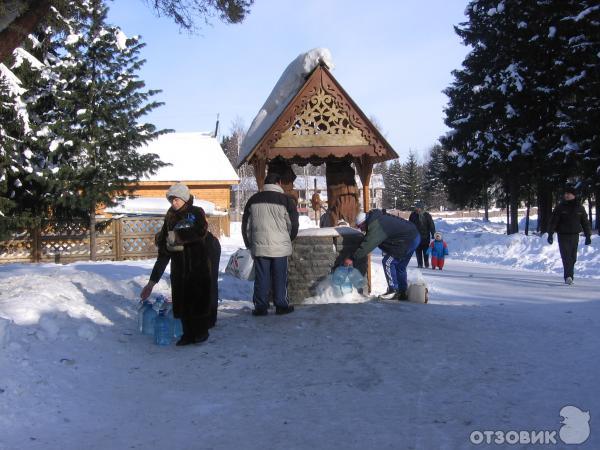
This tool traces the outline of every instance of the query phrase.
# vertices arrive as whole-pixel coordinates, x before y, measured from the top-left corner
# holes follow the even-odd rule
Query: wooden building
[[[227,211],[231,203],[231,187],[239,183],[239,177],[224,153],[217,139],[210,134],[195,132],[191,133],[173,133],[160,136],[139,150],[142,153],[156,153],[162,161],[171,165],[160,168],[155,175],[151,175],[141,180],[131,196],[137,197],[164,198],[169,187],[176,182],[183,182],[189,187],[195,198],[213,203],[219,211]]]

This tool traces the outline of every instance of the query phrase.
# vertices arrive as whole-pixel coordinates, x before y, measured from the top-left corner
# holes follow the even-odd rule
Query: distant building
[[[316,188],[322,200],[326,205],[327,195],[327,188],[325,176],[312,176],[298,175],[294,182],[294,189],[299,193],[299,209],[300,213],[308,214],[312,216],[312,210],[310,206],[310,201],[315,191],[315,179],[316,181]],[[381,174],[373,174],[371,177],[370,190],[371,188],[371,204],[370,209],[383,207],[383,192],[385,188],[383,177]],[[234,199],[240,189],[244,189],[246,198],[253,193],[257,192],[257,186],[255,177],[248,177],[240,180],[240,184],[232,187]],[[363,187],[359,177],[356,175],[356,182],[359,189],[359,195],[361,207],[363,197],[362,193]],[[240,206],[243,208],[243,201]]]
[[[239,183],[239,177],[224,153],[217,139],[208,133],[191,132],[187,133],[173,133],[160,136],[137,151],[141,153],[156,153],[162,161],[171,165],[160,168],[157,173],[142,179],[138,184],[131,197],[156,198],[165,199],[165,195],[169,187],[176,182],[183,182],[188,186],[196,199],[214,204],[216,210],[227,211],[231,203],[231,187]]]

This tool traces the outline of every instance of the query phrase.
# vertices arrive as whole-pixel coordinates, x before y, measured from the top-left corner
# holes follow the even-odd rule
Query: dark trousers
[[[429,267],[429,256],[427,253],[429,246],[429,240],[427,236],[424,240],[421,236],[421,241],[419,245],[415,250],[417,261],[419,267]]]
[[[284,308],[288,307],[287,285],[288,279],[288,257],[254,257],[255,273],[253,302],[257,310],[263,311],[268,309],[269,305],[269,293],[272,288],[273,291],[273,301],[275,305]]]
[[[413,253],[417,247],[420,241],[420,235],[413,242],[409,243],[407,250],[404,256],[399,259],[388,254],[384,254],[382,261],[388,287],[397,291],[406,291],[408,287],[406,269],[409,263]]]
[[[558,240],[559,248],[564,270],[564,276],[565,280],[569,277],[574,278],[574,268],[577,258],[577,251],[579,240],[579,234],[562,234],[558,233]]]
[[[195,316],[189,317],[185,316],[181,319],[183,334],[191,338],[200,337],[205,335],[210,327],[206,316]]]

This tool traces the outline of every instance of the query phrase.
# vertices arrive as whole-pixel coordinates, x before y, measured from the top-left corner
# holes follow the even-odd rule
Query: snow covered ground
[[[128,448],[217,449],[314,448],[339,449],[392,448],[423,449],[504,448],[500,445],[471,445],[469,436],[474,430],[554,430],[559,444],[560,409],[569,404],[590,412],[592,434],[580,448],[600,449],[597,417],[600,413],[600,314],[598,237],[594,235],[593,252],[582,254],[575,286],[564,286],[551,246],[545,245],[545,258],[532,259],[540,250],[534,243],[540,237],[502,237],[499,225],[466,220],[435,222],[444,232],[452,254],[443,272],[419,271],[412,260],[409,279],[426,278],[430,291],[429,305],[371,301],[349,304],[324,304],[299,307],[293,315],[258,318],[250,316],[252,284],[221,273],[219,321],[207,343],[189,348],[159,347],[136,332],[136,304],[139,291],[148,278],[153,261],[0,266],[0,449],[117,449]],[[223,241],[222,272],[229,257],[242,243],[238,232]],[[379,254],[373,256],[374,292],[386,289]],[[168,293],[167,281],[162,281],[154,291]]]

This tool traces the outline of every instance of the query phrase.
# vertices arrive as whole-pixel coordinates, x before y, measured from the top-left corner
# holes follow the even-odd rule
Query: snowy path
[[[34,328],[13,326],[17,339],[0,353],[0,449],[124,449],[129,448],[214,449],[435,449],[477,448],[468,442],[472,430],[559,430],[559,410],[569,403],[591,413],[592,436],[582,448],[600,448],[600,383],[600,281],[578,279],[575,287],[564,286],[559,276],[449,260],[445,272],[423,272],[431,288],[430,305],[416,305],[397,302],[307,306],[286,317],[251,318],[247,301],[224,300],[218,324],[207,344],[190,348],[159,348],[135,332],[134,303],[120,283],[132,283],[127,273],[144,278],[150,265],[120,264],[121,276],[112,279],[115,289],[82,290],[89,302],[115,325],[98,328],[96,339],[82,340],[78,336],[41,340],[34,338]],[[0,269],[0,292],[19,279],[20,269]],[[223,276],[229,291],[249,294],[249,284]],[[109,265],[79,267],[96,273],[98,285],[107,275]],[[376,286],[383,274],[375,264]],[[57,279],[61,269],[52,269]]]

